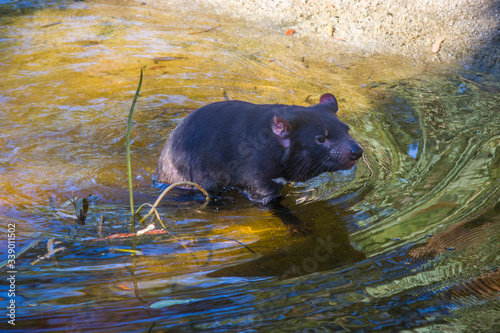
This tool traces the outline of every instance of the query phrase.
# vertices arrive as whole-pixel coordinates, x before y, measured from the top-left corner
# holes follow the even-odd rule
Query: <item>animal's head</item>
[[[288,114],[281,117],[275,116],[273,120],[272,129],[279,142],[286,150],[284,161],[284,167],[289,181],[305,181],[322,173],[348,169],[352,168],[363,154],[363,150],[360,146],[349,134],[349,126],[339,120],[337,116],[338,106],[336,98],[331,94],[323,94],[320,99],[320,103],[310,108],[296,108]]]

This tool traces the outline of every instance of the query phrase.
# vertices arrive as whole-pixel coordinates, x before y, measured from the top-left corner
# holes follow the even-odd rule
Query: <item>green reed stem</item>
[[[210,199],[209,193],[198,184],[193,182],[185,181],[181,181],[183,182],[178,182],[170,185],[162,192],[153,205],[147,204],[151,206],[151,210],[141,219],[139,223],[140,223],[144,222],[147,218],[155,212],[157,213],[156,208],[165,195],[172,189],[181,185],[187,185],[192,186],[197,188],[204,194],[206,198],[205,202],[203,206],[205,206],[209,203]],[[159,220],[160,222],[166,231],[166,228],[160,218]],[[136,213],[137,214],[144,205],[143,205],[141,206],[140,206]]]
[[[126,143],[126,149],[127,165],[128,173],[129,195],[130,199],[131,219],[131,227],[132,233],[135,233],[135,212],[133,198],[132,172],[131,166],[130,149],[130,136],[132,117],[135,106],[140,90],[142,84],[143,76],[143,72],[141,68],[139,83],[133,100],[129,114],[127,126]]]

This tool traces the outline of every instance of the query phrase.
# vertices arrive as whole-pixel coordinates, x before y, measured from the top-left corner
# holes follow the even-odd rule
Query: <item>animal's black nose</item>
[[[363,149],[357,144],[353,144],[351,147],[350,158],[353,160],[357,160],[362,157],[363,151]]]

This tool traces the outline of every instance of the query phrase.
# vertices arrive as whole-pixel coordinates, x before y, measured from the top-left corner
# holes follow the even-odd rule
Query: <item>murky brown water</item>
[[[319,46],[265,25],[258,27],[224,18],[207,16],[203,9],[184,5],[115,1],[72,2],[54,1],[51,5],[28,2],[9,3],[0,17],[0,124],[0,253],[7,259],[9,225],[15,224],[16,251],[22,255],[16,260],[16,327],[2,321],[8,329],[54,331],[209,331],[395,331],[425,329],[458,332],[498,330],[500,321],[498,260],[500,253],[499,205],[500,139],[499,94],[483,88],[500,85],[491,75],[434,69],[393,57],[371,56],[353,53],[338,44]],[[178,238],[163,234],[140,237],[135,246],[139,256],[131,257],[132,239],[103,239],[114,234],[127,232],[129,215],[125,155],[126,120],[142,67],[145,77],[134,116],[132,145],[134,184],[138,203],[153,202],[159,190],[151,186],[151,177],[165,139],[185,114],[202,105],[229,97],[259,103],[315,104],[322,93],[333,92],[340,101],[340,117],[352,127],[352,135],[365,147],[366,157],[354,170],[321,176],[307,183],[286,187],[284,204],[313,226],[314,233],[306,237],[289,236],[280,221],[233,192],[225,194],[221,204],[202,207],[203,199],[176,192],[168,196],[160,211],[169,231]],[[86,223],[75,231],[74,221],[55,214],[72,194],[82,197],[93,195]],[[67,248],[46,259],[36,260],[47,253],[47,246]],[[12,298],[3,292],[0,301],[5,310]],[[484,85],[479,86],[464,80],[460,76]]]

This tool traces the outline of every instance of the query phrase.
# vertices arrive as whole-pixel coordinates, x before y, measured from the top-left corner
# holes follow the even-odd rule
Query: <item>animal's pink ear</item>
[[[327,94],[323,94],[320,98],[319,104],[327,105],[331,108],[331,112],[336,113],[338,110],[338,103],[334,95],[329,93],[325,93]]]
[[[282,146],[286,148],[290,147],[290,143],[289,134],[292,129],[292,127],[290,123],[286,120],[285,119],[274,116],[272,129],[274,134],[275,134],[279,141]]]

